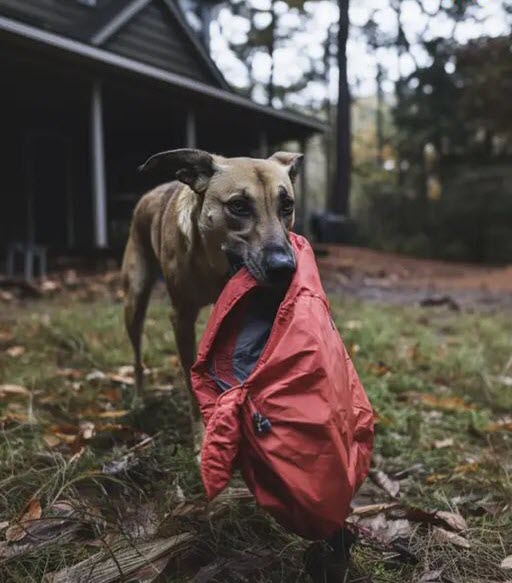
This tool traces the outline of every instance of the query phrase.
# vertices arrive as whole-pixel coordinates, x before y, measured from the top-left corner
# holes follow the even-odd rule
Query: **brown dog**
[[[286,278],[295,268],[295,261],[287,235],[294,222],[294,180],[303,155],[279,152],[267,159],[226,158],[198,150],[182,149],[155,154],[142,166],[143,171],[165,170],[174,181],[158,187],[143,196],[135,209],[122,267],[125,296],[125,324],[134,350],[137,399],[141,396],[143,369],[141,357],[141,338],[147,305],[152,287],[159,273],[163,274],[172,305],[171,317],[178,351],[188,387],[190,383],[189,371],[195,359],[195,322],[200,308],[215,301],[228,278],[231,267],[243,265],[263,284],[274,284]],[[198,422],[197,404],[192,398],[193,421]]]

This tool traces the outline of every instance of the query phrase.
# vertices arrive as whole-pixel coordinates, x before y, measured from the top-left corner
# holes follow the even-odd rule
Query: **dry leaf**
[[[79,435],[85,440],[90,440],[95,434],[95,427],[94,423],[87,421],[80,423],[79,431]]]
[[[383,544],[387,545],[398,539],[406,539],[411,536],[413,529],[412,524],[407,519],[388,520],[383,512],[371,517],[351,517],[348,522],[355,525],[362,532],[366,531],[366,534]]]
[[[109,411],[105,411],[98,414],[98,417],[103,418],[118,418],[126,416],[129,412],[128,410],[111,410]]]
[[[353,508],[351,514],[358,516],[369,516],[380,513],[399,506],[399,502],[392,502],[394,503],[389,503],[373,504],[361,506]]]
[[[456,531],[464,531],[468,529],[468,526],[465,520],[460,514],[446,511],[438,511],[435,513],[435,517],[440,519],[444,522],[451,528]]]
[[[432,474],[426,477],[425,482],[432,485],[445,480],[449,477],[447,474],[442,474],[436,473],[438,474]]]
[[[18,346],[20,345],[16,346],[13,346],[7,349],[6,352],[8,355],[14,358],[22,356],[26,351],[26,348],[23,346]]]
[[[453,438],[447,438],[443,440],[438,440],[434,441],[434,445],[435,449],[441,449],[446,448],[453,447],[454,443],[454,442]]]
[[[0,386],[0,396],[3,397],[11,395],[27,395],[31,392],[25,387],[20,385],[10,384],[4,384]]]
[[[135,383],[134,379],[131,377],[124,375],[123,375],[112,373],[108,374],[108,378],[113,382],[114,382],[127,385],[134,385]]]
[[[456,546],[467,549],[471,548],[471,544],[468,540],[461,536],[453,532],[437,527],[435,527],[433,533],[433,538],[435,542],[442,544],[446,543],[450,543]]]
[[[96,370],[94,370],[85,376],[86,380],[90,382],[93,381],[98,381],[106,379],[106,375],[102,371]]]
[[[122,399],[122,393],[120,388],[106,388],[101,391],[102,396],[104,396],[107,401],[112,402],[116,402]]]
[[[508,431],[512,432],[512,418],[507,417],[502,419],[488,425],[484,427],[484,432],[492,433],[502,431]]]
[[[439,581],[443,571],[442,569],[438,569],[440,570],[431,571],[424,573],[421,577],[419,581],[419,583],[433,583]]]
[[[31,499],[22,511],[19,517],[6,531],[6,540],[9,542],[16,542],[21,540],[26,536],[27,532],[26,527],[31,522],[37,520],[41,517],[42,511],[39,499]]]
[[[370,477],[374,483],[386,492],[390,496],[393,498],[397,498],[400,490],[400,485],[398,481],[393,480],[382,471],[378,470],[370,472]]]
[[[500,567],[503,569],[512,569],[512,555],[511,555],[507,557],[501,562]]]
[[[51,448],[55,447],[61,443],[61,439],[56,435],[50,434],[44,434],[42,438],[47,447],[51,449]]]
[[[363,325],[362,321],[356,320],[349,320],[343,324],[343,328],[347,330],[357,330],[361,329]]]
[[[434,409],[438,409],[446,411],[468,411],[475,410],[475,406],[467,403],[462,399],[458,397],[439,396],[427,393],[408,393],[406,396],[412,401]]]
[[[169,357],[170,365],[175,368],[179,368],[180,366],[180,360],[178,356],[176,355],[172,355]]]
[[[56,371],[56,376],[74,380],[81,379],[83,375],[83,371],[77,370],[79,369],[65,368],[61,368]]]
[[[390,372],[391,372],[391,369],[384,362],[380,361],[379,362],[375,364],[371,364],[369,367],[369,371],[376,376],[380,377],[384,376]]]

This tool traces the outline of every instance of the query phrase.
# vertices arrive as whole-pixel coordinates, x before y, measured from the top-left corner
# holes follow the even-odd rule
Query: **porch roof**
[[[293,112],[275,109],[258,104],[233,92],[198,81],[91,45],[8,18],[0,16],[0,40],[17,43],[34,50],[44,50],[50,55],[59,55],[78,62],[95,66],[100,73],[121,72],[127,75],[154,81],[164,86],[173,87],[189,95],[205,98],[217,103],[227,105],[245,114],[251,114],[253,119],[260,119],[265,126],[276,125],[292,139],[305,137],[314,133],[326,131],[326,125],[319,119]]]

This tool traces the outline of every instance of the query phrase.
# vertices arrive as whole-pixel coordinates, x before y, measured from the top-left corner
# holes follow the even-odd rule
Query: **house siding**
[[[71,0],[0,0],[0,14],[13,18],[44,29],[60,33],[73,38],[79,35],[73,33],[79,30],[80,25],[86,19],[90,18],[95,9]]]
[[[101,46],[106,50],[218,87],[220,83],[180,25],[165,6],[162,0],[153,0],[151,4],[137,14]],[[0,0],[0,14],[26,23],[36,27],[58,33],[64,36],[88,42],[95,26],[104,11],[113,12],[123,5],[117,0],[100,0],[95,8],[71,0]]]
[[[203,64],[195,55],[195,51],[191,50],[190,42],[180,28],[171,18],[159,2],[153,2],[116,33],[110,40],[105,43],[104,48],[111,51],[198,80],[212,83],[212,75]]]

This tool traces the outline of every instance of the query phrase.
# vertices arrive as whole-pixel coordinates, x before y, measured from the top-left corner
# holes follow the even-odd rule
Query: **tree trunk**
[[[346,53],[349,27],[349,6],[350,0],[339,0],[338,60],[339,76],[339,86],[337,115],[336,179],[330,197],[329,210],[334,213],[348,216],[351,181],[351,115],[350,108],[351,104],[347,73],[347,57]]]

